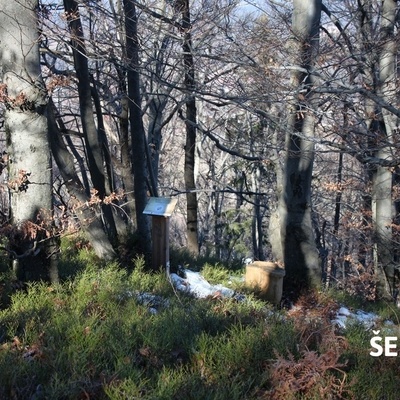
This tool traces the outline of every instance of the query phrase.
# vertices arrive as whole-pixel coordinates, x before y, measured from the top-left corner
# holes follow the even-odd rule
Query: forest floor
[[[153,400],[254,399],[398,399],[400,391],[400,357],[396,351],[399,328],[399,311],[389,304],[367,302],[340,291],[323,291],[304,294],[291,307],[279,308],[257,298],[244,286],[243,269],[234,271],[219,264],[202,263],[184,264],[179,274],[146,273],[141,258],[133,260],[129,271],[116,263],[101,265],[88,250],[73,251],[65,246],[60,267],[65,273],[62,285],[50,285],[35,283],[17,290],[7,281],[7,273],[0,274],[0,399],[149,399]]]

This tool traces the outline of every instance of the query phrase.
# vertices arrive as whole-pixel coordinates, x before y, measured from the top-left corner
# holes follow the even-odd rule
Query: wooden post
[[[153,244],[152,253],[152,269],[155,271],[161,268],[166,268],[167,264],[169,261],[169,219],[168,217],[152,215],[152,240]]]
[[[177,203],[177,199],[152,197],[147,204],[143,213],[152,216],[152,268],[155,272],[161,268],[166,268],[169,262],[169,218],[173,212]]]

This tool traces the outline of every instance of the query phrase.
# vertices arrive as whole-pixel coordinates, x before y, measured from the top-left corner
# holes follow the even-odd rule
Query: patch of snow
[[[348,325],[353,323],[357,323],[362,325],[368,330],[375,328],[381,318],[377,314],[370,312],[366,312],[361,310],[351,311],[347,307],[341,306],[337,312],[335,317],[332,322],[338,326],[339,328],[346,329]],[[390,326],[391,321],[385,321],[385,325],[389,324]]]
[[[242,259],[242,264],[244,264],[246,266],[253,263],[254,261],[255,260],[251,257],[247,257]]]
[[[175,273],[169,274],[170,281],[176,290],[190,294],[196,298],[202,299],[211,296],[218,296],[226,298],[233,298],[240,302],[246,300],[246,296],[235,291],[220,284],[212,285],[198,272],[181,268],[180,273],[184,278]],[[335,317],[332,321],[337,327],[345,330],[351,324],[357,323],[363,325],[367,330],[374,329],[379,325],[390,330],[396,327],[392,321],[381,321],[381,317],[371,312],[366,312],[361,310],[351,311],[347,306],[341,306],[337,311]],[[169,300],[159,296],[144,292],[134,291],[127,291],[120,297],[132,297],[136,299],[138,303],[148,307],[150,314],[156,314],[160,308],[169,306]],[[294,306],[291,311],[295,310],[297,306]],[[242,279],[234,277],[233,279]]]
[[[340,328],[344,329],[346,328],[346,324],[348,319],[351,315],[351,313],[349,309],[345,307],[340,307],[336,314],[336,317],[332,322]]]
[[[185,279],[182,278],[178,275],[174,273],[171,273],[169,276],[171,282],[176,289],[180,291],[187,291],[188,289],[187,283]]]
[[[184,272],[185,278],[183,278],[174,273],[171,273],[170,276],[171,281],[176,289],[190,294],[197,298],[205,298],[209,296],[220,295],[228,298],[233,297],[235,293],[234,290],[228,288],[220,284],[212,285],[206,280],[202,277],[200,273],[186,269],[182,272]]]
[[[338,315],[345,316],[347,317],[351,315],[351,313],[349,309],[345,307],[340,307],[337,313]]]
[[[365,312],[361,310],[357,310],[355,313],[355,318],[364,325],[368,329],[372,329],[380,318],[379,316],[373,313],[369,312]]]
[[[121,299],[126,298],[135,298],[138,303],[147,307],[152,314],[156,313],[158,308],[163,307],[168,307],[169,303],[168,299],[150,293],[137,291],[133,291],[127,290],[120,297]]]

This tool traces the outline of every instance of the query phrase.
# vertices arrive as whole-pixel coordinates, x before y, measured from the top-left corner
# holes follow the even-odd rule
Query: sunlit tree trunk
[[[190,7],[189,0],[175,1],[175,8],[182,13],[183,44],[182,47],[183,52],[184,72],[184,81],[186,92],[186,113],[185,117],[186,133],[184,175],[187,205],[187,247],[190,252],[196,256],[199,252],[198,223],[198,207],[195,178],[195,160],[197,121],[197,116],[196,101],[194,96],[195,84],[195,77],[194,60],[192,52],[192,43]]]
[[[41,75],[39,51],[39,39],[36,13],[38,5],[37,0],[3,2],[0,11],[0,64],[2,68],[2,78],[1,95],[6,107],[4,116],[7,139],[7,150],[9,157],[9,176],[8,183],[11,196],[11,221],[14,231],[10,240],[10,253],[14,259],[14,266],[18,279],[25,280],[48,279],[57,282],[58,276],[54,256],[55,250],[47,236],[52,224],[52,188],[50,151],[46,111],[48,102],[47,92]]]
[[[366,215],[364,219],[366,228],[371,230],[372,234],[371,242],[373,246],[368,246],[366,233],[362,233],[360,248],[360,261],[367,267],[373,264],[376,281],[376,293],[378,298],[390,299],[392,295],[389,281],[394,278],[392,240],[392,218],[393,214],[392,185],[393,174],[390,168],[383,163],[392,161],[393,131],[396,126],[396,118],[379,104],[368,97],[365,101],[365,121],[368,131],[366,142],[370,156],[380,160],[378,164],[365,164],[365,171],[371,190],[365,194],[365,203]],[[367,86],[371,91],[389,104],[396,104],[395,94],[396,62],[395,57],[397,50],[397,46],[394,36],[394,30],[396,15],[396,2],[392,0],[381,1],[378,14],[375,0],[364,0],[359,2],[360,39],[365,60],[364,79]],[[371,49],[371,43],[377,46]]]
[[[394,277],[393,265],[392,234],[393,203],[392,196],[392,182],[393,174],[391,168],[379,165],[374,172],[372,195],[372,217],[374,225],[375,238],[374,255],[374,267],[377,280],[377,294],[379,298],[390,298],[393,294],[393,287],[390,287]],[[395,26],[397,14],[397,2],[393,0],[382,1],[380,36],[382,46],[379,57],[379,82],[378,91],[388,104],[396,104],[397,98],[396,78],[397,74],[396,56],[398,49],[398,40],[395,36]],[[396,126],[397,118],[387,111],[382,109],[382,130],[378,139],[381,143],[377,153],[378,158],[389,161],[393,159],[392,153],[393,133]]]
[[[315,126],[314,110],[317,97],[313,92],[313,87],[316,79],[312,72],[319,45],[319,28],[321,12],[321,0],[294,0],[292,27],[293,34],[291,50],[294,69],[291,76],[291,87],[294,93],[292,100],[289,104],[286,143],[286,157],[283,176],[283,195],[280,200],[279,216],[281,228],[281,237],[284,262],[286,270],[285,287],[287,291],[293,291],[295,295],[301,290],[311,286],[317,287],[320,283],[321,275],[319,258],[314,238],[311,216],[311,184],[314,156],[314,146],[313,142]]]

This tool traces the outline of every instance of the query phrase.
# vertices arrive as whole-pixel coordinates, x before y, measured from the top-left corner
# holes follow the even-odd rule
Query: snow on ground
[[[380,327],[387,328],[390,330],[395,327],[394,321],[386,320],[383,321],[381,317],[376,314],[371,312],[367,312],[360,310],[350,311],[346,306],[341,306],[336,314],[336,318],[331,321],[335,324],[340,328],[345,329],[351,324],[357,323],[363,325],[367,330],[371,330]]]
[[[220,284],[214,285],[210,284],[199,272],[195,272],[188,269],[182,269],[182,274],[184,278],[174,273],[169,274],[171,283],[177,291],[189,294],[200,299],[215,296],[226,298],[234,298],[240,301],[245,300],[245,295],[236,293],[233,289],[228,288]],[[376,328],[378,324],[389,328],[395,325],[392,321],[382,321],[380,317],[376,314],[359,310],[353,311],[342,305],[336,313],[335,317],[331,322],[342,329],[346,329],[351,324],[358,323],[364,325],[367,330]],[[130,292],[126,294],[130,297],[136,297],[139,303],[148,306],[151,313],[156,313],[158,308],[168,306],[168,301],[157,296],[148,293]]]
[[[365,312],[361,310],[351,311],[346,307],[343,306],[339,308],[336,314],[336,318],[332,322],[338,326],[339,328],[346,329],[347,325],[351,323],[359,323],[365,326],[366,329],[373,329],[378,322],[380,318],[378,315],[369,312]]]
[[[182,278],[176,274],[170,274],[171,281],[176,289],[180,291],[192,294],[195,298],[204,298],[217,295],[228,298],[233,297],[237,298],[240,296],[234,292],[234,291],[219,284],[217,285],[212,285],[203,278],[200,273],[185,269],[184,274],[185,278]],[[386,327],[389,327],[394,325],[392,321],[381,321],[381,318],[376,314],[359,310],[352,311],[348,308],[342,305],[338,310],[335,317],[331,322],[342,329],[346,329],[350,324],[357,323],[364,325],[367,330],[376,328],[377,325],[382,325]],[[244,299],[245,295],[241,295],[239,299]]]
[[[223,297],[232,298],[235,294],[234,290],[227,288],[220,284],[212,285],[202,277],[200,273],[186,269],[183,271],[185,278],[183,278],[178,275],[174,273],[170,273],[170,278],[172,283],[177,290],[191,294],[197,298],[204,298],[217,295]]]
[[[239,301],[245,299],[244,295],[235,293],[235,291],[220,284],[212,285],[202,277],[200,273],[186,269],[182,269],[182,273],[185,277],[185,279],[174,273],[169,274],[171,283],[176,290],[189,294],[197,298],[203,298],[215,296],[226,298],[234,298]],[[153,294],[145,292],[126,290],[120,299],[127,298],[135,298],[138,303],[147,307],[150,313],[154,314],[157,313],[160,308],[168,307],[169,303],[168,300]]]
[[[136,290],[134,291],[127,290],[120,296],[120,300],[127,298],[135,298],[138,303],[142,305],[146,306],[151,314],[156,314],[160,308],[168,307],[170,303],[169,303],[168,299],[166,299],[160,296],[145,292],[141,292]]]

